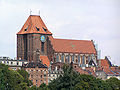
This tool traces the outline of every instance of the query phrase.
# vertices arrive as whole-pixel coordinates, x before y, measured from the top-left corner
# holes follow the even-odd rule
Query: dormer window
[[[46,30],[43,26],[43,29],[46,33],[47,30],[47,28]]]
[[[38,32],[39,30],[39,28],[35,26],[37,30]]]
[[[24,30],[27,31],[28,27]]]

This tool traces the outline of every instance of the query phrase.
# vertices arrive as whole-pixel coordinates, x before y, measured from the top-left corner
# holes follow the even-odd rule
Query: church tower
[[[24,59],[29,61],[29,62],[33,61],[34,62],[38,60],[38,53],[39,51],[39,55],[47,56],[48,52],[48,48],[47,48],[49,44],[48,43],[48,37],[53,35],[52,34],[49,30],[48,30],[46,26],[42,20],[40,16],[36,15],[30,15],[20,31],[17,34],[17,59]]]

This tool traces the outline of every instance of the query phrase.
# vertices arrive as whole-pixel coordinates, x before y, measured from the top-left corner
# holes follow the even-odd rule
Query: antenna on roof
[[[40,15],[40,9],[39,11],[39,17]]]
[[[30,8],[30,14],[31,16],[32,11]]]

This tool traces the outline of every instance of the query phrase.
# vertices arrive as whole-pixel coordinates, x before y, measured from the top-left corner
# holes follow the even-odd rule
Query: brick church
[[[88,66],[93,65],[91,64],[97,65],[97,52],[95,48],[95,46],[92,40],[81,40],[63,39],[57,39],[53,37],[51,32],[48,29],[44,23],[40,16],[36,15],[30,15],[21,29],[17,34],[17,59],[23,59],[28,61],[29,62],[36,62],[39,60],[45,65],[48,67],[49,67],[51,63],[58,62],[66,63],[70,63],[72,62],[77,64],[80,66]],[[92,62],[94,63],[91,63]]]

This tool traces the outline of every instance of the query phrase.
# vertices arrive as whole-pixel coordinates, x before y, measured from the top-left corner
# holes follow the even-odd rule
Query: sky
[[[103,58],[108,55],[110,61],[114,64],[116,65],[120,65],[120,0],[0,0],[0,56],[7,56],[12,58],[16,57],[16,43],[17,45],[16,38],[16,33],[20,30],[30,14],[30,11],[32,11],[31,14],[34,15],[40,15],[49,30],[53,33],[53,37],[56,38],[72,39],[85,40],[94,40],[96,45],[97,43],[98,45],[98,50],[101,50],[101,58]]]

